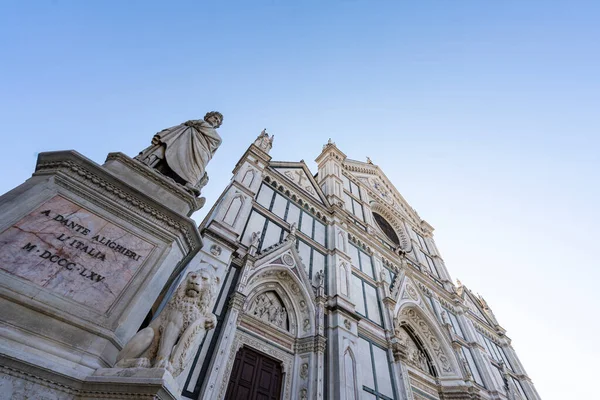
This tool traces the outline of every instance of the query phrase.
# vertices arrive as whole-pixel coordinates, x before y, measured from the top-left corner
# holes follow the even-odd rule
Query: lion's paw
[[[162,368],[169,369],[171,368],[171,364],[168,359],[160,359],[158,360],[157,360],[154,366],[156,368]]]
[[[149,368],[151,367],[151,363],[149,359],[147,358],[135,358],[131,359],[123,359],[116,363],[115,367],[118,368]]]
[[[140,368],[149,368],[151,367],[151,363],[149,359],[147,358],[138,358],[137,360],[136,358],[135,365],[133,366]]]

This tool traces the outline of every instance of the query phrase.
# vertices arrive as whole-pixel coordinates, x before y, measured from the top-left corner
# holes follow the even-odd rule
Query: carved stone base
[[[189,216],[195,211],[201,208],[205,202],[205,198],[199,198],[192,194],[181,185],[137,160],[133,159],[122,153],[110,153],[107,157],[106,161],[103,167],[112,172],[129,185],[150,197],[179,213]]]
[[[103,369],[99,369],[90,377],[86,379],[83,388],[83,394],[77,399],[88,400],[100,398],[115,398],[120,395],[124,398],[144,398],[160,400],[179,400],[181,390],[172,376],[166,369],[158,368],[107,368]],[[96,395],[101,393],[103,397]]]
[[[114,399],[149,400],[180,400],[180,394],[181,390],[169,372],[163,369],[134,368],[130,369],[110,368],[97,370],[93,375],[83,380],[74,379],[55,372],[0,357],[0,400],[30,399],[43,400],[91,400]]]
[[[17,370],[28,374],[33,366],[81,383],[97,369],[114,365],[117,353],[136,332],[165,287],[200,249],[202,242],[195,223],[187,215],[198,206],[198,200],[177,186],[150,174],[143,174],[146,167],[121,154],[112,154],[104,167],[73,151],[39,153],[35,173],[26,182],[0,197],[0,343],[0,356],[21,362]]]

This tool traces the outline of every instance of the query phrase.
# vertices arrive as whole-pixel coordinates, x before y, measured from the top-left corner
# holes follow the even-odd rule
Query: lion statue
[[[145,328],[136,333],[118,354],[115,367],[128,368],[166,368],[175,378],[180,374],[191,360],[207,331],[214,328],[216,324],[216,316],[211,313],[210,308],[220,279],[213,274],[214,269],[212,265],[206,264],[209,268],[204,267],[196,271],[190,271],[177,289],[174,295],[155,319]]]

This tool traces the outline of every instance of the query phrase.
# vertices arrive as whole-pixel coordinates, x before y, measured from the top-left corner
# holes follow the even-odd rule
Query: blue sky
[[[2,193],[31,176],[38,151],[73,149],[102,164],[108,152],[121,151],[132,156],[148,145],[154,132],[217,109],[226,116],[220,132],[225,141],[208,168],[211,180],[204,193],[210,206],[225,186],[238,159],[263,127],[276,136],[272,155],[275,160],[304,160],[316,172],[314,160],[329,137],[351,158],[363,160],[368,156],[385,171],[406,199],[436,230],[436,241],[452,275],[486,298],[510,337],[543,399],[593,398],[594,360],[598,358],[598,268],[600,145],[600,3],[589,1],[342,1],[166,2],[132,1],[123,2],[41,1],[5,1],[0,4],[0,117],[5,154],[0,159]],[[587,377],[588,383],[571,387],[572,381]],[[194,216],[200,221],[208,207]]]

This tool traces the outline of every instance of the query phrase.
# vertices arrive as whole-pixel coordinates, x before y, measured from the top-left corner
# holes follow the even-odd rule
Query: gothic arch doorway
[[[233,368],[231,372],[225,400],[279,400],[281,397],[281,392],[283,377],[282,367],[280,362],[254,350],[246,346],[242,346],[237,353]]]

